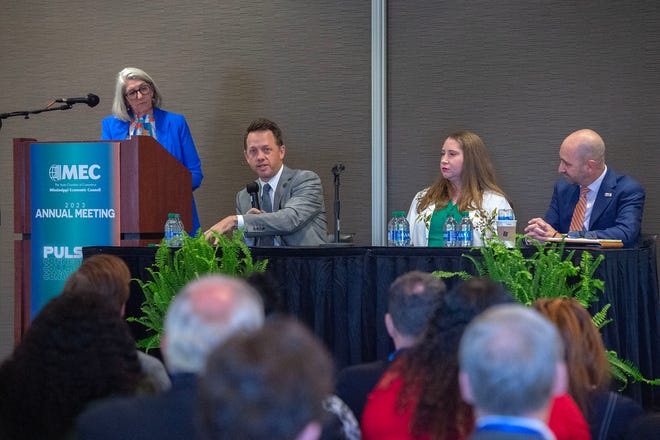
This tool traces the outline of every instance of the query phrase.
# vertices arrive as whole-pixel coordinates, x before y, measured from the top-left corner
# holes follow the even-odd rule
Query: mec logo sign
[[[49,169],[49,176],[52,181],[71,180],[96,180],[100,179],[100,165],[96,164],[90,164],[64,165],[52,164]]]

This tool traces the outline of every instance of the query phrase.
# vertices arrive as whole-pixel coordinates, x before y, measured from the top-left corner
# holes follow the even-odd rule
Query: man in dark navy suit
[[[605,146],[602,138],[593,130],[583,129],[570,134],[560,146],[560,161],[558,172],[565,177],[555,184],[552,200],[544,218],[535,218],[529,221],[524,233],[531,238],[541,241],[566,234],[572,238],[619,239],[627,247],[638,244],[640,237],[642,217],[645,198],[645,192],[641,185],[630,177],[618,174],[605,164]],[[573,215],[582,210],[580,215]]]
[[[446,286],[441,279],[428,273],[417,271],[412,271],[400,276],[391,284],[388,295],[388,311],[384,318],[387,330],[394,343],[395,351],[390,355],[389,359],[351,366],[344,369],[338,374],[337,380],[336,393],[350,408],[358,420],[360,420],[369,394],[376,385],[392,361],[399,353],[417,343],[424,331],[433,312],[438,305],[446,291]]]

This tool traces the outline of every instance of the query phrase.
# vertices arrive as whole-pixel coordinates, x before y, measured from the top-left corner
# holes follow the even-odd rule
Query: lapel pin
[[[612,193],[610,192],[605,192],[604,195],[604,197],[612,197]]]

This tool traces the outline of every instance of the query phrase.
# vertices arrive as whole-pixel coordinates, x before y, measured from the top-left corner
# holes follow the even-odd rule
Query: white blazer
[[[432,204],[425,208],[422,213],[417,211],[418,200],[423,196],[429,188],[426,188],[415,195],[411,204],[407,217],[410,227],[410,237],[412,246],[428,246],[428,241],[431,216],[435,210],[435,204]],[[495,209],[512,209],[505,197],[500,194],[490,191],[485,191],[483,195],[482,206],[482,210],[490,213]],[[483,246],[481,231],[474,228],[473,233],[473,246]],[[477,211],[473,210],[469,212],[469,217],[474,224]]]

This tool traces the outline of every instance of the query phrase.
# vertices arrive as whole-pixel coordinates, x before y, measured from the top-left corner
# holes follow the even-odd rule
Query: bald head
[[[589,160],[593,160],[602,164],[604,164],[605,145],[603,140],[600,135],[594,131],[589,129],[581,129],[570,134],[563,142],[562,146],[566,145],[569,148],[576,149],[579,157],[582,161]]]
[[[244,281],[240,279],[219,275],[208,275],[188,284],[177,295],[168,310],[164,325],[164,357],[170,372],[200,372],[204,366],[208,353],[216,346],[235,334],[260,328],[264,319],[263,305],[257,292]]]
[[[583,186],[589,185],[601,175],[605,168],[605,145],[603,139],[595,131],[588,129],[581,129],[570,134],[562,143],[560,149],[560,164],[558,170],[569,182]]]

